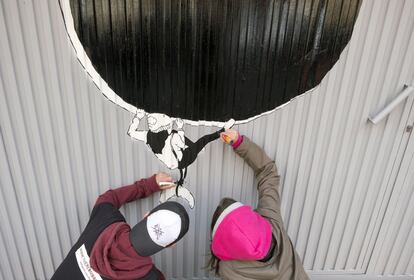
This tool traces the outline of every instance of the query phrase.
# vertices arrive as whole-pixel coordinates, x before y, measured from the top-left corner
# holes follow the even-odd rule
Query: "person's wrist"
[[[243,141],[243,135],[238,134],[237,140],[233,142],[235,143],[232,144],[233,149],[237,149],[241,144]]]
[[[146,180],[149,180],[147,181],[150,188],[151,189],[155,191],[161,190],[160,189],[160,187],[157,181],[156,176],[158,174],[154,174]]]

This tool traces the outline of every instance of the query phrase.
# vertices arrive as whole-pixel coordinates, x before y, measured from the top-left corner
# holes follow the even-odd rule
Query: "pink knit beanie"
[[[252,210],[250,206],[245,206],[239,202],[235,202],[227,207],[221,214],[215,224],[212,234],[212,251],[216,257],[222,260],[259,260],[264,258],[268,252],[271,244],[272,236],[272,229],[269,221],[256,212]]]

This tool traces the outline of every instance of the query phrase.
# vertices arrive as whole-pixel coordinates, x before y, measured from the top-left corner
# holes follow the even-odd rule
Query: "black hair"
[[[212,232],[215,225],[219,217],[224,210],[229,206],[237,201],[231,198],[226,197],[221,200],[214,213],[212,218],[210,230],[210,237],[212,234]],[[208,263],[207,266],[208,269],[215,272],[216,275],[218,275],[219,267],[220,260],[216,257],[212,251],[210,246],[211,255]]]

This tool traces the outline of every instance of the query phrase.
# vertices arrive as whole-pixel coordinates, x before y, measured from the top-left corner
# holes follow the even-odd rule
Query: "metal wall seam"
[[[413,227],[414,220],[408,213],[412,213],[413,203],[409,203],[413,201],[413,188],[414,180],[413,175],[414,173],[409,171],[410,166],[414,164],[413,157],[414,159],[414,138],[410,137],[409,145],[407,147],[406,156],[403,161],[400,170],[403,174],[398,179],[402,181],[401,188],[396,189],[392,197],[390,204],[396,203],[394,211],[390,215],[392,221],[386,235],[386,242],[381,249],[384,257],[380,259],[380,264],[384,262],[385,266],[381,266],[381,274],[387,275],[395,273],[396,266],[404,261],[400,259],[403,248],[409,246],[409,243],[407,244],[409,230]],[[397,179],[396,186],[400,186]],[[406,271],[402,271],[402,273],[406,273]],[[414,253],[411,249],[411,254]]]
[[[409,260],[414,253],[414,245],[409,241],[414,239],[414,217],[409,214],[414,212],[414,187],[414,173],[407,172],[404,184],[404,194],[406,197],[405,204],[401,203],[400,205],[400,215],[403,217],[399,226],[398,234],[395,238],[395,243],[389,255],[389,259],[385,268],[384,273],[385,274],[401,275],[406,273]],[[411,150],[412,154],[410,166],[414,165],[414,153],[412,148]]]
[[[412,135],[405,133],[400,145],[399,150],[401,159],[398,161],[393,170],[396,174],[391,177],[391,181],[389,184],[393,187],[387,201],[387,210],[381,221],[382,225],[375,244],[371,258],[367,268],[368,273],[372,273],[381,274],[385,272],[388,274],[393,273],[386,269],[391,259],[391,254],[395,247],[401,246],[396,241],[397,236],[401,229],[408,227],[412,227],[412,224],[401,223],[405,213],[401,209],[402,206],[405,211],[409,206],[406,200],[410,195],[409,190],[407,190],[407,183],[404,183],[405,179],[410,172],[406,170],[412,155],[413,144]],[[407,100],[405,107],[411,108],[410,116],[406,116],[401,129],[405,131],[406,126],[414,122],[414,98],[412,97]],[[406,270],[403,274],[413,273],[412,270]],[[403,242],[404,246],[410,247],[410,243]],[[404,189],[407,194],[400,195]],[[412,189],[412,180],[408,184]],[[399,223],[400,228],[396,228]]]

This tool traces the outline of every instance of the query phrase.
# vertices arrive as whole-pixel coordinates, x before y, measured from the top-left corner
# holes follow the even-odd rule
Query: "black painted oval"
[[[76,31],[95,68],[117,94],[129,103],[148,112],[160,112],[176,117],[195,120],[226,120],[231,117],[239,120],[248,118],[277,107],[318,84],[334,64],[350,38],[360,5],[360,0],[171,0],[70,0]]]

